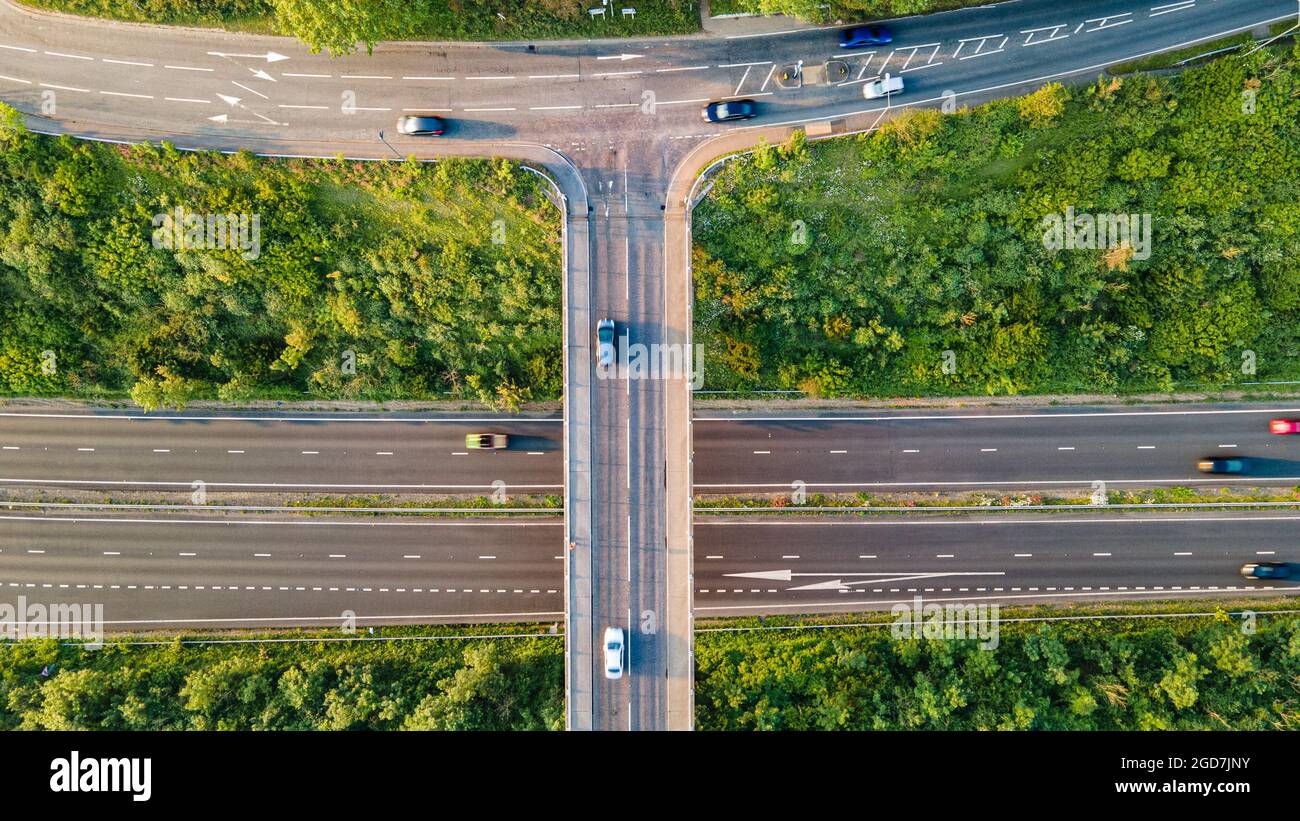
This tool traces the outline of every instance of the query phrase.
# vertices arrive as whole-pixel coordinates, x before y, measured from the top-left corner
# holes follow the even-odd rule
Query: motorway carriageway
[[[26,595],[28,602],[102,601],[109,628],[337,625],[346,610],[355,613],[359,624],[480,620],[561,620],[563,604],[562,523],[550,521],[474,521],[422,518],[267,517],[131,514],[56,515],[9,512],[0,517],[0,589],[9,596]],[[1296,544],[1300,513],[1097,514],[944,517],[934,519],[702,520],[695,525],[695,613],[700,617],[886,607],[915,595],[1009,604],[1048,600],[1137,598],[1292,592],[1294,584],[1245,580],[1237,572],[1243,562],[1300,559]]]
[[[818,491],[979,489],[1024,490],[1089,487],[1098,480],[1117,485],[1208,484],[1292,484],[1300,482],[1300,436],[1269,435],[1269,418],[1300,416],[1300,407],[1191,405],[1117,408],[1037,408],[1014,413],[1003,410],[891,412],[851,415],[746,417],[699,411],[693,423],[696,493],[726,494],[780,492],[797,480]],[[340,414],[291,416],[259,415],[19,414],[0,414],[0,487],[186,489],[200,479],[212,490],[352,492],[488,493],[499,479],[514,493],[559,493],[563,484],[562,425],[560,418],[373,416]],[[1195,471],[1195,460],[1208,455],[1253,457],[1255,468],[1245,477],[1206,476]],[[512,442],[506,452],[469,451],[463,442],[467,432],[509,432]]]

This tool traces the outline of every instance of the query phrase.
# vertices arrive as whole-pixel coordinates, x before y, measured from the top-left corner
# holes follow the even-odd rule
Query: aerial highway
[[[589,330],[597,317],[618,319],[632,342],[690,342],[689,211],[680,189],[719,154],[786,137],[801,123],[838,120],[841,131],[871,129],[891,107],[976,102],[1028,90],[1050,79],[1087,79],[1107,64],[1199,43],[1296,16],[1292,0],[1207,1],[1164,4],[1102,0],[1067,8],[1046,0],[1025,0],[897,21],[891,46],[845,53],[827,29],[728,39],[701,37],[616,41],[466,44],[382,43],[370,54],[331,59],[283,38],[113,24],[31,12],[0,0],[0,99],[20,109],[33,129],[94,139],[167,141],[184,148],[373,159],[504,154],[552,175],[566,216],[566,423],[562,473],[550,483],[566,485],[566,594],[570,728],[685,728],[691,726],[690,594],[685,588],[700,541],[691,545],[692,434],[710,425],[691,426],[680,381],[625,383],[594,379]],[[608,624],[622,624],[633,631],[631,674],[614,683],[601,678],[591,643]],[[359,435],[345,447],[351,481],[379,485],[397,451]],[[760,116],[742,129],[701,123],[699,108],[710,99],[754,99]],[[15,470],[29,478],[86,480],[103,445],[58,453],[55,476],[33,475],[38,463],[15,461]],[[266,482],[308,483],[302,461],[325,449],[286,438],[300,450],[257,466]],[[422,140],[397,136],[393,122],[409,111],[441,114],[452,122],[445,139]],[[885,72],[906,78],[906,94],[883,103],[863,101],[862,84]],[[182,454],[180,445],[172,453],[111,456],[90,484],[119,483],[134,461]],[[557,459],[525,453],[491,457],[518,469],[523,485]],[[438,441],[432,482],[474,483],[455,477],[453,441]],[[750,471],[736,480],[751,484],[789,482],[790,475]],[[233,453],[186,455],[210,472]],[[403,473],[393,485],[425,484]],[[848,481],[878,481],[866,470]]]

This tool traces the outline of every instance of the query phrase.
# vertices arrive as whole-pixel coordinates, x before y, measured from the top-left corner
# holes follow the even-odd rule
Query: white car
[[[904,84],[901,77],[892,77],[887,74],[883,77],[865,84],[863,90],[864,99],[877,99],[892,94],[901,93],[904,89]]]
[[[607,627],[604,634],[604,643],[605,673],[607,679],[619,679],[623,676],[624,636],[623,628],[616,627]]]

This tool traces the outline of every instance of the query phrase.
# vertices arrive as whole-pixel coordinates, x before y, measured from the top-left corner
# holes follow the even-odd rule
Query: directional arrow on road
[[[241,98],[236,97],[219,93],[216,95],[232,107],[240,104]]]
[[[264,59],[269,63],[290,59],[286,56],[273,51],[269,51],[264,54],[238,54],[213,51],[208,51],[207,55],[217,56],[225,58],[241,58]]]
[[[250,69],[254,75],[260,79],[267,80],[273,82],[278,82],[264,70],[259,69],[259,70],[254,71]]]
[[[633,59],[637,59],[643,56],[639,54],[632,54],[622,53],[624,54],[599,56],[595,59],[602,61],[605,60],[614,60],[625,61]]]

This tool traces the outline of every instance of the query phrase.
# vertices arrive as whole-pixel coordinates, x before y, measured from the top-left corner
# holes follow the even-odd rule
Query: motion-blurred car
[[[399,118],[397,125],[398,132],[404,135],[413,136],[442,136],[446,128],[446,123],[441,117],[426,115],[407,115]]]
[[[1300,434],[1300,419],[1274,419],[1270,421],[1270,432],[1273,434],[1285,435],[1286,434]]]
[[[624,631],[618,627],[607,627],[604,633],[604,644],[605,674],[607,679],[617,679],[622,678],[624,666]]]
[[[892,34],[885,26],[872,25],[849,28],[840,32],[840,48],[851,48],[869,45],[880,45],[892,42]]]
[[[1250,465],[1249,459],[1237,457],[1228,457],[1214,456],[1203,458],[1197,462],[1198,470],[1205,473],[1220,474],[1240,474],[1248,472]]]
[[[615,324],[613,320],[607,318],[599,321],[597,325],[597,352],[598,364],[603,367],[610,367],[614,365],[616,353],[615,346]]]
[[[757,113],[757,106],[751,99],[715,102],[707,104],[702,111],[702,117],[707,122],[725,122],[752,119]]]
[[[473,434],[468,434],[465,439],[466,447],[470,449],[488,449],[493,450],[500,449],[504,449],[508,447],[508,435],[504,434],[486,433],[475,433]]]
[[[1246,578],[1267,579],[1288,579],[1292,577],[1293,571],[1290,563],[1273,561],[1268,562],[1248,563],[1243,565],[1240,570],[1241,575]]]
[[[863,99],[876,99],[900,93],[904,90],[904,84],[901,77],[887,75],[874,81],[866,83],[863,88]]]

